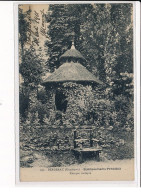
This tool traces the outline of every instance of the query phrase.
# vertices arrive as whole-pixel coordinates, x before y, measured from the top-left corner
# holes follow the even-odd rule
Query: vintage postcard
[[[134,24],[134,3],[73,3],[36,4],[18,4],[18,56],[19,78],[19,145],[18,150],[19,156],[19,181],[24,182],[68,181],[135,181],[135,138],[136,130],[134,126],[134,48],[133,28]]]

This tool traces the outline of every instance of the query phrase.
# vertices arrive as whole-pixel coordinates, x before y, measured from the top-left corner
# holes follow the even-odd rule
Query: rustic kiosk
[[[48,93],[51,91],[53,94],[49,96],[52,98],[52,109],[62,111],[63,111],[64,115],[67,108],[67,101],[65,100],[65,96],[64,94],[60,94],[57,87],[61,87],[62,84],[68,82],[72,82],[84,85],[90,84],[94,86],[99,85],[97,84],[102,84],[102,82],[86,69],[86,61],[85,59],[79,51],[75,48],[74,44],[73,42],[71,48],[64,53],[60,58],[60,64],[59,68],[54,71],[51,75],[44,80],[43,85],[45,86]],[[74,154],[79,155],[79,157],[82,161],[86,154],[95,156],[98,160],[101,149],[98,144],[98,140],[93,138],[92,135],[91,130],[87,129],[87,133],[89,134],[89,138],[84,139],[78,136],[77,136],[79,132],[84,131],[83,126],[81,127],[81,131],[78,129],[79,130],[74,130],[74,138],[73,143],[74,141],[74,146],[73,150]],[[87,146],[85,146],[85,142],[87,142]],[[50,88],[50,91],[47,89]]]

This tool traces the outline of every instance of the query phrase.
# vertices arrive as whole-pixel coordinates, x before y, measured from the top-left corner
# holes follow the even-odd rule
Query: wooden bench
[[[73,151],[76,156],[78,156],[79,159],[82,163],[85,157],[86,159],[86,156],[90,156],[95,157],[98,161],[99,159],[99,154],[102,150],[102,148],[98,145],[99,141],[98,139],[93,138],[92,131],[90,128],[89,130],[87,129],[82,130],[84,129],[80,130],[82,131],[78,130],[79,131],[74,130],[74,147]],[[89,138],[78,138],[77,133],[79,132],[83,133],[84,131],[88,131],[89,133]],[[85,142],[88,142],[89,143],[89,147],[84,147]],[[79,148],[78,144],[79,142],[80,146]]]

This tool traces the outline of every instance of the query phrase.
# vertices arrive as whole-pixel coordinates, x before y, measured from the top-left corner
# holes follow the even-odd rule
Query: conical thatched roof
[[[78,50],[75,49],[74,42],[72,42],[72,44],[71,49],[65,52],[60,58],[61,59],[65,59],[63,64],[54,72],[48,77],[44,80],[42,84],[45,85],[49,83],[54,83],[71,82],[90,82],[96,84],[101,84],[103,83],[99,80],[90,72],[82,65],[79,62],[83,60],[84,62],[85,59]],[[75,57],[76,61],[74,63],[73,60]],[[70,62],[68,62],[68,59],[71,58]],[[81,59],[80,61],[76,59]]]
[[[85,59],[79,51],[75,49],[71,49],[67,51],[62,55],[61,54],[60,61],[62,59],[69,58],[73,58],[82,59],[86,61]]]
[[[44,81],[43,85],[46,85],[48,83],[54,83],[58,82],[58,83],[71,81],[78,82],[90,82],[100,84],[102,84],[103,83],[99,80],[90,72],[83,66],[79,63],[75,63],[71,62],[69,63],[65,63],[63,64],[54,72],[47,78]]]
[[[68,58],[74,58],[81,59],[85,61],[87,61],[85,59],[79,51],[75,48],[74,43],[73,41],[72,44],[71,49],[67,50],[62,56],[61,54],[60,60]]]

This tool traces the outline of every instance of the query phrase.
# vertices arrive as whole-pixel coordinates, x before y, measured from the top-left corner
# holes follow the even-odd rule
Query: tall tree
[[[21,58],[22,58],[24,50],[24,46],[28,39],[28,35],[27,34],[29,29],[30,23],[30,21],[28,19],[29,13],[30,15],[31,10],[29,10],[25,12],[23,12],[22,6],[23,5],[19,6],[19,42],[21,46]]]
[[[36,54],[35,50],[32,46],[31,48],[24,51],[22,62],[21,62],[19,71],[22,76],[24,81],[22,85],[20,85],[20,92],[21,90],[20,97],[20,101],[21,105],[20,106],[24,108],[22,109],[21,110],[21,114],[26,117],[25,112],[26,110],[30,111],[33,109],[37,102],[38,86],[41,82],[42,78],[43,68],[44,63],[42,62],[42,58],[41,56]]]
[[[26,86],[30,86],[32,88],[36,87],[41,81],[41,76],[43,72],[43,66],[42,59],[40,55],[36,54],[35,49],[32,47],[29,48],[31,49],[26,49],[24,54],[22,63],[20,65],[20,72],[24,80],[24,85]]]
[[[73,38],[73,34],[75,34],[75,45],[80,51],[81,46],[79,42],[80,42],[80,31],[81,19],[81,15],[86,8],[88,10],[92,8],[92,5],[88,4],[58,4],[60,5],[55,4],[54,5],[50,5],[49,9],[49,13],[47,16],[47,22],[49,22],[49,27],[48,34],[49,40],[45,43],[48,48],[49,60],[48,58],[47,65],[51,72],[55,70],[54,69],[59,67],[59,59],[60,55],[64,53],[65,51],[71,47],[71,43]]]
[[[117,64],[116,71],[118,73],[122,72],[126,72],[126,71],[130,73],[133,72],[133,4],[127,3],[129,4],[124,4],[120,3],[122,4],[113,4],[111,7],[111,14],[112,24],[116,30],[120,38],[119,41],[119,51],[118,49],[119,56],[117,60]]]
[[[83,48],[82,51],[86,58],[89,63],[89,68],[92,72],[97,74],[101,80],[105,82],[107,74],[105,71],[105,66],[107,58],[106,51],[109,56],[109,60],[113,63],[113,67],[112,71],[115,71],[118,75],[122,72],[129,71],[127,72],[132,72],[133,66],[133,39],[132,8],[132,4],[93,4],[93,9],[89,13],[84,11],[82,14],[82,19],[80,33],[81,31],[81,44]],[[112,57],[110,60],[110,53]],[[112,50],[107,50],[110,49]],[[113,60],[114,57],[114,62]]]

